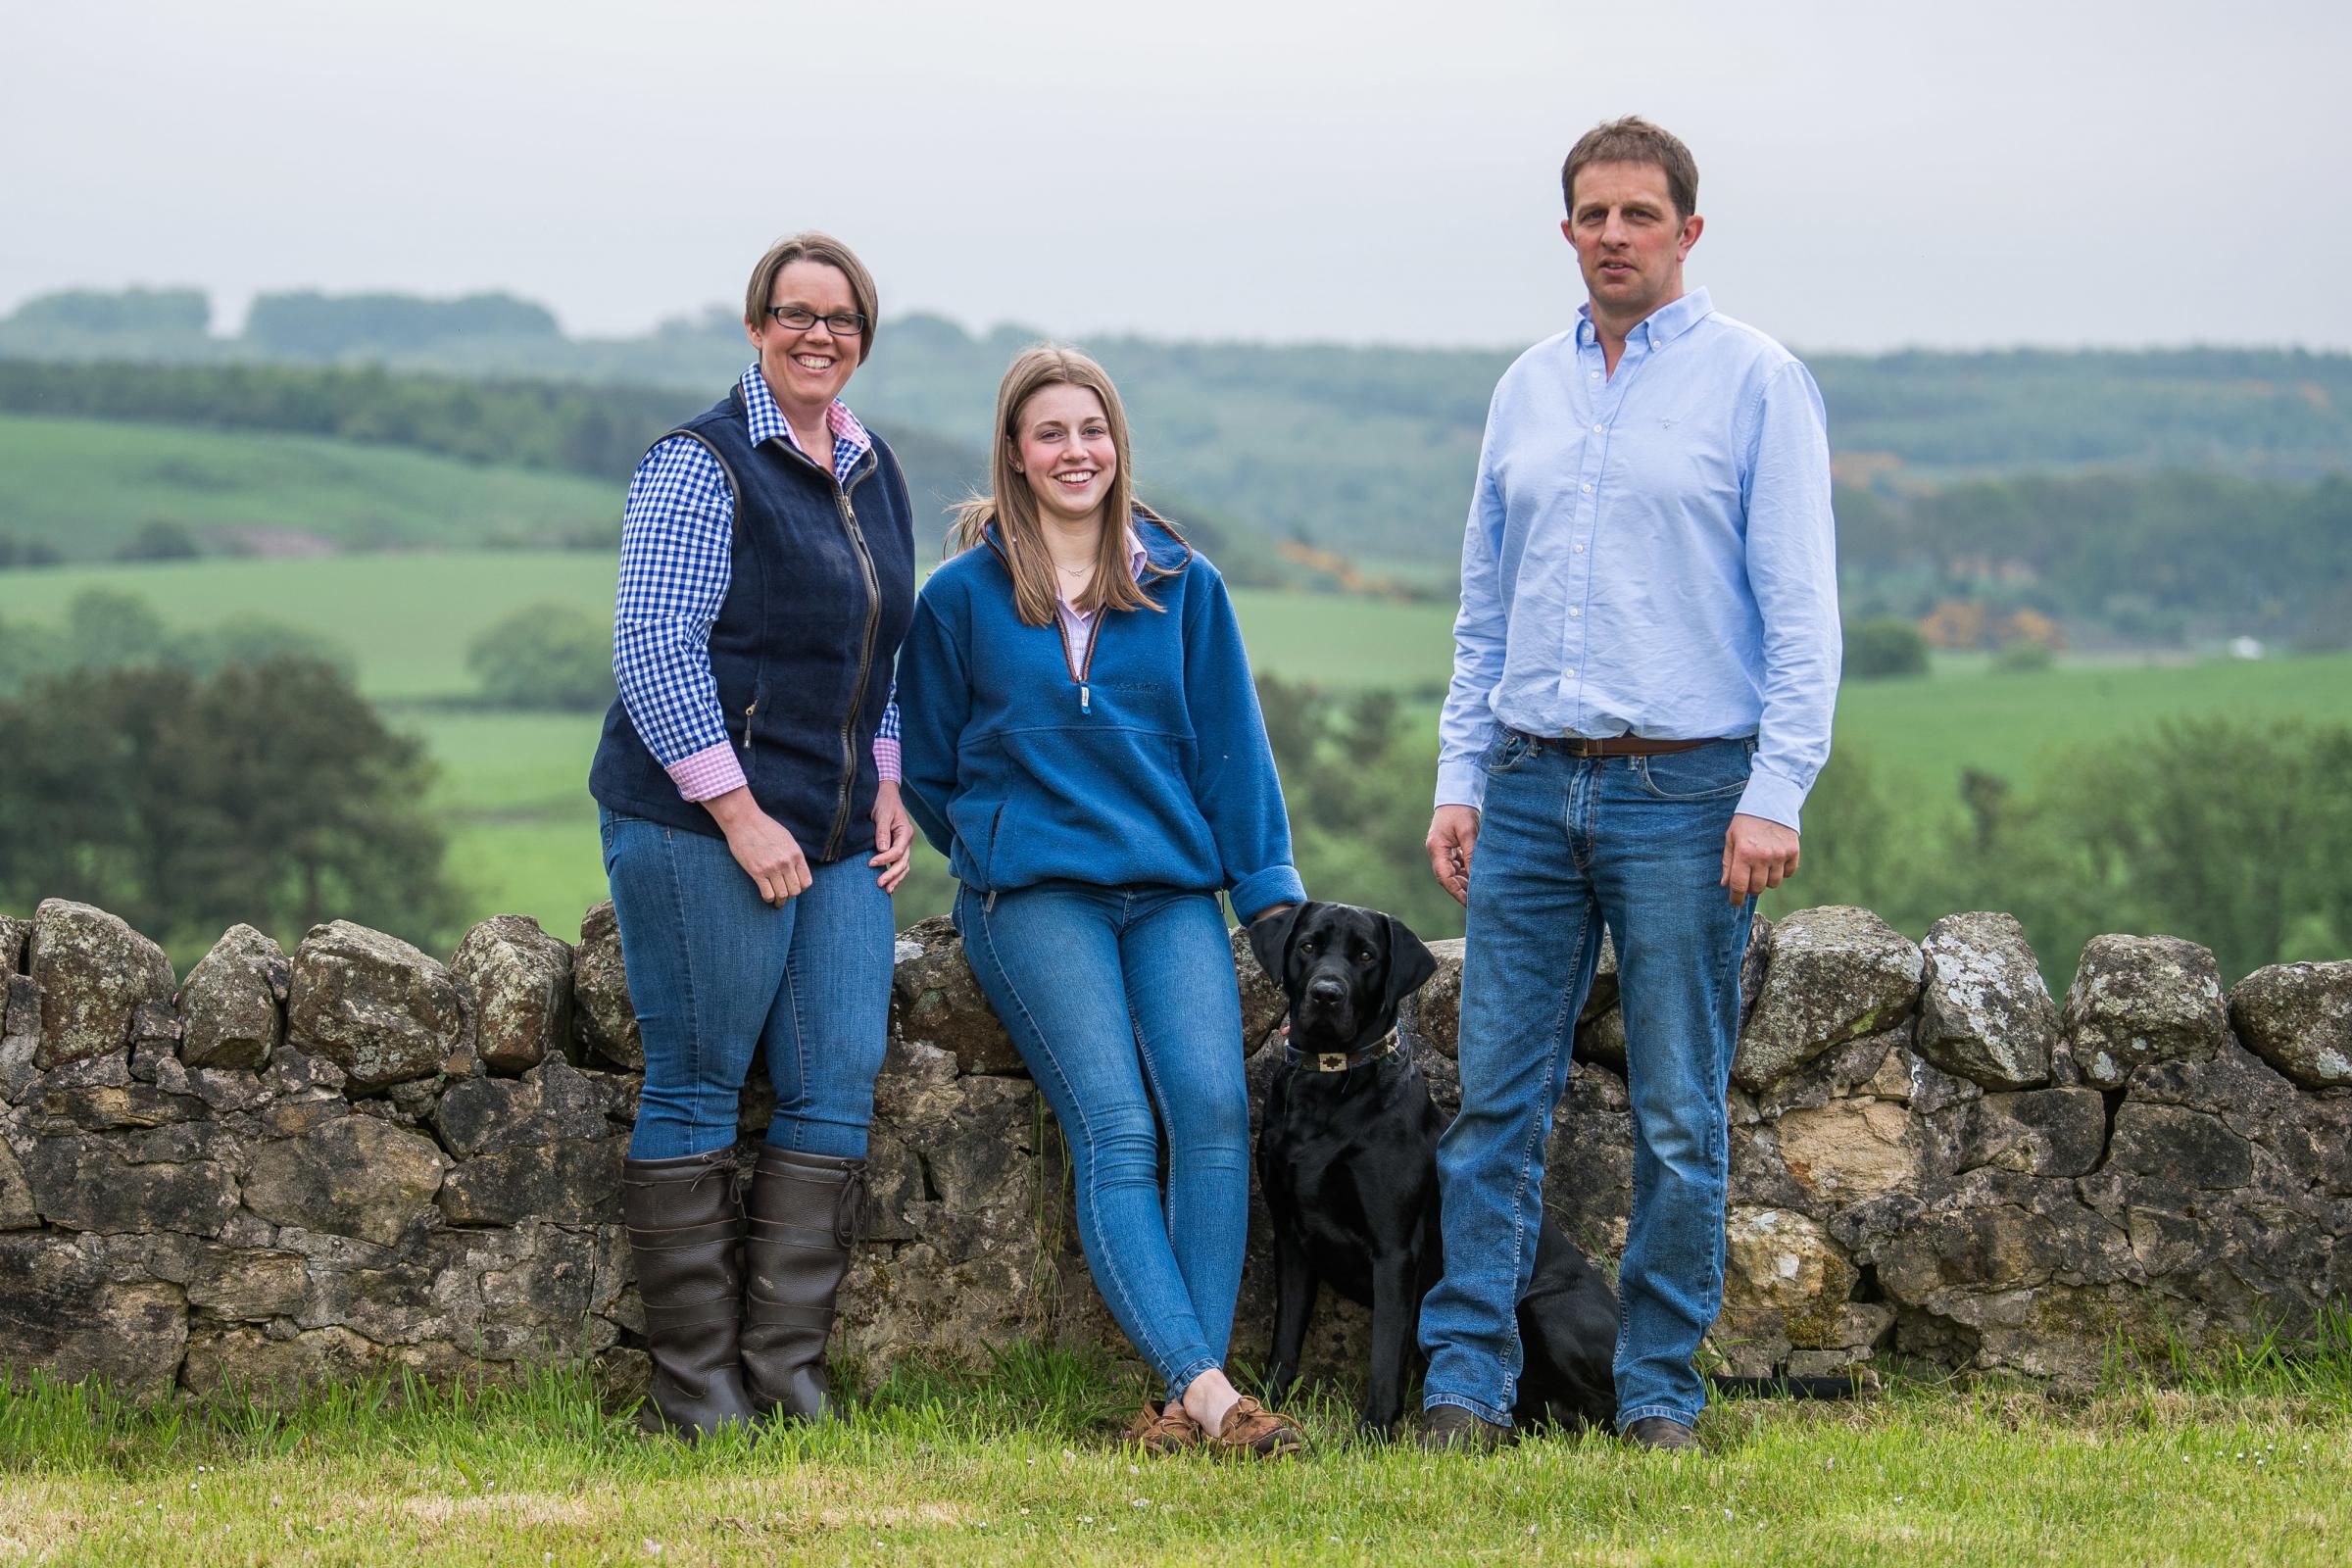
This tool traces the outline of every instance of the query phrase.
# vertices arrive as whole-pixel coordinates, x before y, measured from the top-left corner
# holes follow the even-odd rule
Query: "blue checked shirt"
[[[619,693],[636,730],[691,802],[708,799],[744,785],[744,776],[726,733],[709,660],[709,639],[730,584],[734,498],[723,467],[701,442],[681,435],[657,444],[640,464],[627,494],[616,601],[613,668]],[[800,449],[756,362],[740,379],[753,443],[779,436]],[[844,484],[871,446],[871,436],[838,399],[828,411],[833,474]],[[900,720],[893,688],[874,746],[877,766],[884,779],[900,778]]]
[[[1841,655],[1825,407],[1807,368],[1769,337],[1715,312],[1703,288],[1663,307],[1634,329],[1612,377],[1590,319],[1523,354],[1498,382],[1490,411],[1464,544],[1455,669],[1442,716],[1437,805],[1482,805],[1486,749],[1504,726],[1535,735],[1677,739],[1757,736],[1757,755],[1738,810],[1797,829],[1801,806],[1827,757]]]

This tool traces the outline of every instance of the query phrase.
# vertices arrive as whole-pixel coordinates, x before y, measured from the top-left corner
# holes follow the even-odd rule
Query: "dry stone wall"
[[[176,987],[161,950],[104,910],[50,900],[29,918],[0,918],[0,1366],[106,1378],[134,1391],[280,1390],[405,1369],[444,1381],[503,1377],[536,1362],[586,1359],[624,1392],[643,1377],[642,1321],[618,1216],[618,1177],[643,1067],[610,906],[591,910],[575,947],[514,915],[475,926],[448,963],[347,921],[317,926],[291,955],[251,927],[233,927]],[[2092,941],[2062,1003],[2049,997],[2015,921],[1995,913],[1955,914],[1915,945],[1863,909],[1820,908],[1758,924],[1743,971],[1745,1016],[1734,1073],[1728,1298],[1712,1344],[1733,1370],[1818,1373],[1887,1354],[2065,1380],[2093,1376],[2114,1348],[2308,1333],[2327,1301],[2352,1297],[2352,962],[2273,966],[2223,993],[2209,953],[2174,938],[2111,936]],[[848,1283],[840,1346],[872,1373],[905,1355],[972,1360],[1023,1335],[1128,1349],[1092,1289],[1076,1243],[1063,1145],[942,920],[899,939],[889,1054],[878,1089],[868,1230]],[[1546,1201],[1596,1256],[1621,1247],[1632,1196],[1628,1053],[1613,957],[1604,953],[1550,1147]],[[1440,944],[1441,971],[1401,1025],[1444,1108],[1453,1106],[1460,944]],[[1308,1372],[1346,1374],[1361,1362],[1365,1314],[1327,1300],[1309,1348]],[[1258,1206],[1234,1352],[1262,1357],[1270,1326],[1270,1262]],[[1281,1004],[1236,935],[1248,1042],[1266,1041]],[[742,1106],[747,1154],[769,1113],[758,1082]],[[1249,1064],[1260,1097],[1278,1047]]]

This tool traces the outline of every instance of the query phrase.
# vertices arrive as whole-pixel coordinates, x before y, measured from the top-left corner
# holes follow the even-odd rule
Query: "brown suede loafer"
[[[1298,1453],[1306,1447],[1306,1436],[1297,1422],[1284,1415],[1264,1409],[1253,1397],[1243,1396],[1229,1409],[1216,1435],[1203,1435],[1207,1446],[1213,1450],[1272,1458],[1287,1457]]]
[[[1630,1446],[1664,1451],[1695,1450],[1700,1447],[1690,1426],[1666,1416],[1645,1416],[1629,1423],[1619,1436]]]
[[[1152,1455],[1165,1455],[1198,1446],[1205,1441],[1205,1434],[1198,1422],[1183,1407],[1180,1401],[1161,1402],[1147,1399],[1142,1410],[1131,1424],[1126,1434],[1128,1441]]]

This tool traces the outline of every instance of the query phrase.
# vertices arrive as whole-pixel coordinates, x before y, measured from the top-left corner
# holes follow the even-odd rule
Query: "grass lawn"
[[[175,520],[200,538],[238,534],[376,548],[577,536],[582,528],[607,523],[617,540],[621,487],[574,475],[484,466],[415,452],[325,438],[0,414],[0,531],[48,542],[74,559],[104,559],[150,520]]]
[[[562,1374],[514,1392],[336,1395],[282,1416],[236,1404],[128,1409],[77,1389],[0,1394],[0,1556],[82,1564],[517,1562],[522,1564],[1241,1561],[1792,1564],[1844,1563],[2340,1563],[2352,1546],[2352,1405],[2343,1377],[2265,1378],[2231,1390],[2125,1389],[2063,1405],[2031,1392],[1898,1382],[1887,1396],[1852,1406],[1745,1401],[1718,1404],[1701,1422],[1704,1454],[1675,1459],[1632,1452],[1599,1436],[1538,1438],[1492,1458],[1443,1457],[1354,1442],[1336,1398],[1305,1407],[1318,1451],[1280,1466],[1185,1456],[1152,1462],[1118,1446],[1116,1430],[1143,1391],[1062,1357],[1014,1353],[986,1379],[901,1373],[842,1425],[691,1448],[638,1436]]]

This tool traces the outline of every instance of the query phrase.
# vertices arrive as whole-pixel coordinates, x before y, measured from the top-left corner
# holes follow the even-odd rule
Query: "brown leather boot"
[[[648,1399],[639,1412],[640,1425],[696,1441],[731,1424],[751,1424],[756,1415],[742,1379],[740,1360],[742,1274],[739,1254],[745,1225],[737,1199],[731,1149],[676,1158],[624,1161],[621,1186],[624,1221],[644,1307],[649,1349],[654,1366]]]
[[[756,1165],[748,1202],[749,1232],[746,1249],[749,1279],[742,1347],[746,1388],[761,1414],[780,1407],[795,1419],[823,1419],[833,1414],[824,1353],[836,1314],[836,1297],[864,1216],[865,1160],[813,1154],[764,1145]]]

